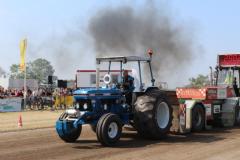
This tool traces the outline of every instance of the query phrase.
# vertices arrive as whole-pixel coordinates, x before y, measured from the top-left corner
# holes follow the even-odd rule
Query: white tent
[[[8,88],[11,89],[23,89],[24,85],[24,79],[9,79],[9,83]],[[38,80],[34,79],[27,79],[26,81],[26,85],[28,89],[34,90],[38,89],[39,85],[38,84]]]
[[[2,76],[0,78],[0,86],[4,88],[5,89],[7,89],[9,84],[9,82],[8,77]]]

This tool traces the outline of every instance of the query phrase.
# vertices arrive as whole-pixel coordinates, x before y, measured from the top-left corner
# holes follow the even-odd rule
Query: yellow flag
[[[22,41],[21,39],[20,46],[20,67],[19,65],[20,71],[23,71],[21,72],[25,71],[26,66],[25,68],[25,59],[27,44],[27,39],[23,39]]]

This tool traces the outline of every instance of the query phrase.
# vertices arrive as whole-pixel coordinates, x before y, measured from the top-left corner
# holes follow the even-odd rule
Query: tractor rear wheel
[[[137,98],[137,100],[135,104],[134,117],[134,125],[139,134],[143,137],[147,138],[156,139],[164,138],[169,131],[172,123],[172,109],[169,102],[168,103],[168,99],[164,93],[158,90],[153,90],[148,92],[144,95]]]
[[[203,130],[205,122],[205,116],[204,111],[201,105],[199,104],[197,104],[193,107],[192,112],[192,131],[198,132]]]
[[[118,142],[121,136],[122,130],[122,123],[119,117],[115,114],[113,114],[109,113],[102,116],[98,122],[96,129],[96,132],[98,140],[103,146],[111,146]]]

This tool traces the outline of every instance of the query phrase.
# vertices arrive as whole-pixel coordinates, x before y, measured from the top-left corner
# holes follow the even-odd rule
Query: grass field
[[[30,129],[34,129],[43,128],[54,127],[57,119],[63,111],[62,110],[60,111],[32,111],[20,112],[16,112],[0,113],[0,132],[15,131],[25,130]],[[18,127],[18,121],[20,114],[22,117],[22,122],[23,126],[22,127]]]

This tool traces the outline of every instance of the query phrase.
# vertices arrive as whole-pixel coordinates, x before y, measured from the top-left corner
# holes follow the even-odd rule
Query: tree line
[[[47,84],[48,82],[48,76],[53,76],[55,71],[53,67],[50,62],[45,59],[41,58],[38,58],[37,60],[31,61],[26,64],[26,78],[29,79],[35,79],[39,81],[39,84]],[[19,64],[12,64],[10,67],[10,78],[17,79],[23,79],[24,77],[24,72],[20,72],[19,69]]]

